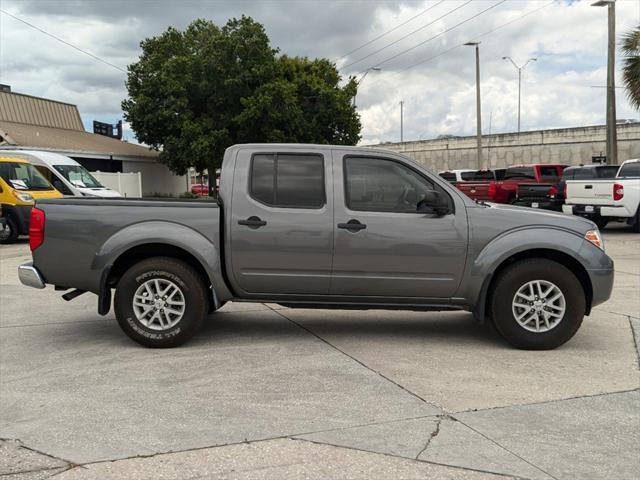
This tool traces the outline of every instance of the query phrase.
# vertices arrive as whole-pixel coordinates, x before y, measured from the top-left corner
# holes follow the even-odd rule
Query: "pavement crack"
[[[640,329],[637,333],[633,323],[634,320],[638,321],[639,320],[629,315],[627,315],[630,327],[635,349],[636,350],[637,364],[638,369],[640,370],[640,342],[638,337],[640,336]]]
[[[433,439],[439,434],[440,430],[440,426],[442,422],[446,417],[447,416],[438,416],[438,418],[435,429],[431,433],[426,442],[424,446],[415,457],[416,460],[419,460],[419,457],[426,451],[430,444]]]
[[[267,305],[266,306],[278,315],[310,334],[333,349],[339,352],[343,355],[349,358],[363,367],[399,388],[405,392],[426,404],[435,407],[442,411],[446,411],[443,406],[427,400],[379,371],[372,368],[360,360],[341,349],[303,325],[288,317],[278,310],[274,309]]]
[[[505,451],[531,466],[541,472],[547,475],[551,478],[555,480],[560,480],[555,476],[538,466],[511,450],[501,444],[480,431],[461,420],[455,417],[451,417],[463,425],[481,436],[488,441],[492,443],[501,449]]]

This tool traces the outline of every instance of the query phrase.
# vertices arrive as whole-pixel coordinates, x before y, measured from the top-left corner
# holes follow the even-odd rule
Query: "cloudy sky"
[[[404,100],[404,140],[433,138],[442,134],[475,134],[475,68],[473,48],[460,46],[470,40],[480,40],[483,132],[514,132],[517,127],[517,70],[501,57],[510,55],[518,65],[535,56],[523,72],[522,130],[600,124],[605,121],[605,90],[597,87],[606,84],[606,9],[591,7],[591,1],[533,0],[361,0],[74,0],[0,0],[0,34],[0,83],[10,84],[14,91],[78,104],[88,130],[93,119],[114,122],[122,117],[120,102],[126,96],[124,68],[139,57],[139,41],[171,27],[183,28],[199,16],[222,24],[235,15],[247,14],[264,24],[274,46],[286,54],[329,58],[336,61],[344,77],[361,76],[371,67],[381,67],[381,71],[371,71],[362,82],[357,102],[363,125],[363,144],[400,140],[400,101]],[[619,34],[640,23],[640,0],[617,0],[617,28]],[[618,118],[640,118],[640,113],[630,107],[623,90],[617,89]],[[9,13],[114,65],[102,63],[13,18]],[[134,140],[134,133],[127,131],[128,139]]]

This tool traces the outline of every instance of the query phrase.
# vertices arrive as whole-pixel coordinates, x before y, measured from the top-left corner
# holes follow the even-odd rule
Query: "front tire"
[[[541,350],[553,349],[563,344],[573,337],[581,325],[586,309],[585,293],[580,282],[569,269],[557,262],[540,258],[519,261],[509,266],[497,276],[492,292],[490,307],[492,320],[499,333],[512,345],[520,349]]]
[[[18,238],[19,234],[19,230],[17,225],[15,221],[10,217],[5,218],[6,225],[4,229],[0,234],[0,244],[11,244],[16,242]]]
[[[198,274],[192,267],[181,261],[167,257],[154,257],[140,262],[131,267],[120,279],[117,285],[114,304],[117,321],[122,329],[130,338],[144,346],[155,348],[165,348],[178,346],[189,340],[198,330],[207,313],[208,304],[205,287]]]

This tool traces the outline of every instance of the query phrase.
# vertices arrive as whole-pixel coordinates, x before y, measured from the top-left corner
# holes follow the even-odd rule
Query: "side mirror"
[[[417,211],[420,213],[434,214],[440,216],[444,216],[450,212],[449,204],[447,196],[443,193],[433,190],[425,192],[424,197],[417,205]]]

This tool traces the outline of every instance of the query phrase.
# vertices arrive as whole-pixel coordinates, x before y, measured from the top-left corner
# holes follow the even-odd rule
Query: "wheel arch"
[[[490,307],[495,284],[496,280],[504,269],[517,262],[527,259],[538,258],[542,258],[554,261],[568,268],[577,278],[581,283],[585,296],[586,309],[585,314],[589,316],[593,298],[593,287],[588,273],[586,269],[576,258],[565,252],[551,248],[534,248],[517,252],[502,260],[484,281],[479,300],[474,310],[474,314],[478,320],[483,321],[490,312]]]

